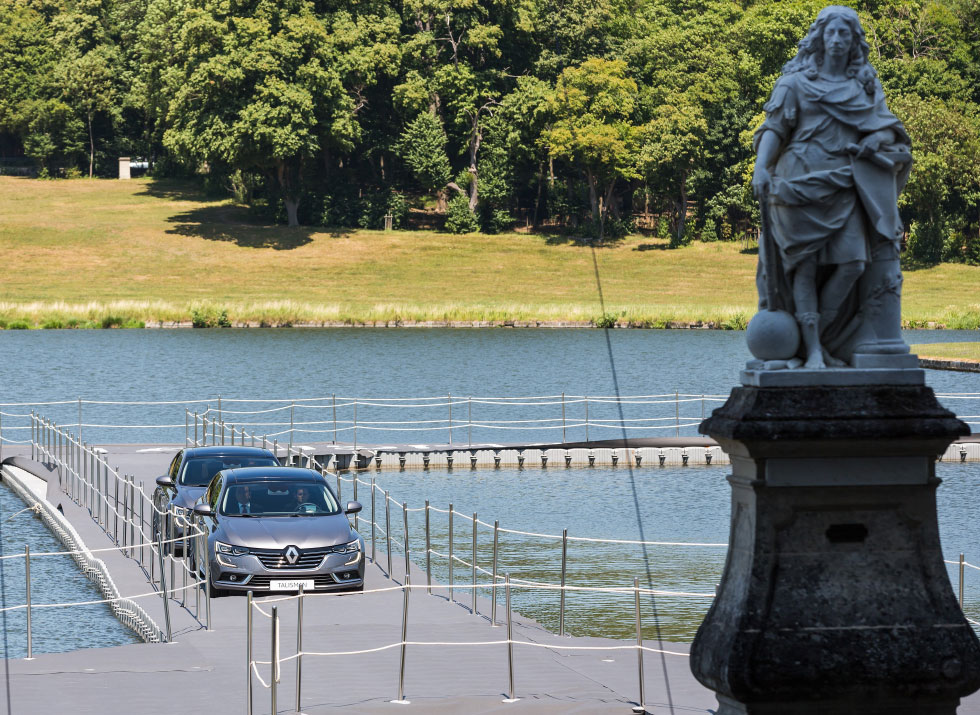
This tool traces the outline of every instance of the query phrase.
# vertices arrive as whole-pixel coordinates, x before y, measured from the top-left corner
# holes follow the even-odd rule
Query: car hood
[[[172,501],[172,505],[188,509],[192,509],[196,502],[206,492],[206,487],[181,487]]]
[[[263,549],[281,549],[291,545],[304,549],[331,546],[346,543],[357,537],[344,514],[328,516],[272,517],[246,517],[234,516],[221,518],[220,527],[215,538],[239,546]]]

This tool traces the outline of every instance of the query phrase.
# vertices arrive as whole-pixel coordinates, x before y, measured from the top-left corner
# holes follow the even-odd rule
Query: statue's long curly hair
[[[798,51],[795,57],[785,64],[782,69],[783,75],[802,72],[810,79],[816,79],[824,57],[823,33],[826,26],[832,19],[840,19],[849,26],[853,38],[846,73],[848,77],[855,78],[862,84],[868,94],[874,94],[876,71],[868,62],[869,48],[865,33],[855,10],[846,6],[832,5],[823,9],[811,25],[807,34],[798,44]]]

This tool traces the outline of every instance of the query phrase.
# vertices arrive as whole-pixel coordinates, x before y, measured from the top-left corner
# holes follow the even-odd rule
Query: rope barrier
[[[32,603],[30,607],[33,609],[46,608],[56,608],[72,606],[81,606],[114,603],[120,601],[132,601],[150,596],[160,596],[160,591],[153,591],[133,596],[120,596],[115,598],[77,602],[54,603],[44,604]],[[198,587],[202,585],[205,581],[201,580],[181,587],[168,587],[168,593],[174,593]],[[18,610],[27,608],[27,604],[22,604],[0,608],[0,612]],[[19,556],[23,559],[23,553]]]

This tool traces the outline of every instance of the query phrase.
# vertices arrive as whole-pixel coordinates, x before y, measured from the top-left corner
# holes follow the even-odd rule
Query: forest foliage
[[[758,213],[748,187],[753,159],[750,139],[775,80],[824,3],[813,0],[91,0],[0,0],[0,170],[25,163],[44,176],[114,175],[118,156],[142,157],[156,176],[198,176],[215,191],[228,192],[267,218],[295,224],[381,228],[386,214],[402,226],[411,206],[436,208],[452,231],[504,231],[516,223],[554,226],[578,236],[603,237],[629,233],[637,216],[652,217],[653,230],[676,246],[695,240],[732,240],[757,226]],[[905,123],[914,141],[915,170],[900,205],[908,230],[907,263],[980,262],[980,0],[870,0],[849,3],[859,11],[890,107]]]

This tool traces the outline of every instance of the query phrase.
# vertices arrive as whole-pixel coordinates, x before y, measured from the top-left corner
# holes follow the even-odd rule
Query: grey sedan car
[[[194,562],[203,574],[204,557],[210,561],[212,595],[222,595],[227,591],[297,591],[301,585],[306,592],[342,589],[363,590],[365,568],[364,541],[351,526],[347,515],[359,512],[362,506],[354,500],[342,508],[326,479],[313,470],[290,467],[251,467],[222,471],[215,475],[194,511],[207,537],[198,539]]]

